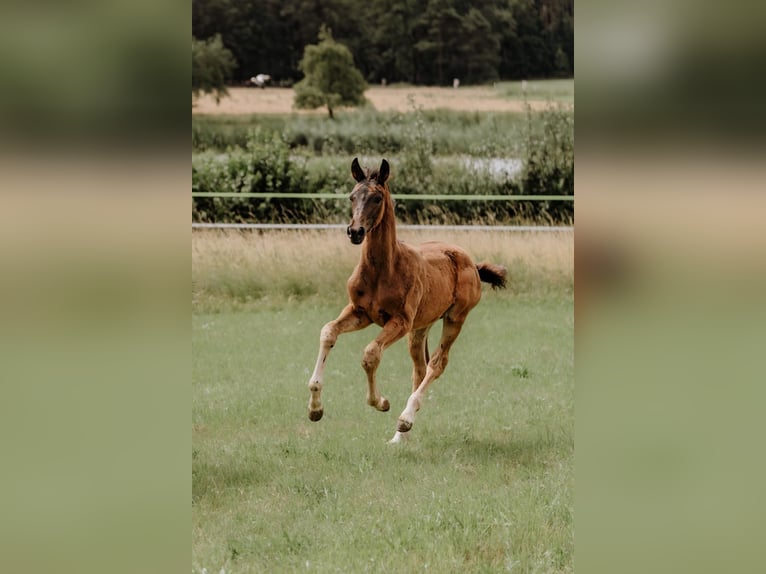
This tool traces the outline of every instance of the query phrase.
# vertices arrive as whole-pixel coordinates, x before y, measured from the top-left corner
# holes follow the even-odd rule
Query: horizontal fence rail
[[[457,201],[574,201],[574,195],[476,195],[464,194],[460,195],[440,194],[390,194],[394,200]],[[573,226],[475,225],[444,225],[398,224],[399,229],[428,229],[454,231],[500,231],[523,232],[566,232],[573,231]],[[305,230],[346,229],[346,224],[301,224],[279,223],[210,223],[192,222],[192,229],[241,229],[264,230]],[[348,195],[327,193],[276,193],[202,192],[192,192],[192,197],[203,198],[218,198],[303,199],[325,199],[348,200]]]
[[[574,231],[574,226],[526,226],[520,225],[516,226],[500,225],[439,225],[397,224],[397,229],[412,230],[422,229],[452,231],[495,231],[518,232],[570,232]],[[192,229],[242,229],[265,230],[316,230],[345,229],[348,225],[342,224],[313,224],[247,223],[206,223],[192,222]]]
[[[447,194],[390,194],[394,200],[473,201],[574,201],[574,195],[485,195],[457,194],[453,195]],[[322,193],[277,193],[264,192],[260,193],[234,192],[192,192],[192,197],[201,198],[255,198],[268,199],[272,198],[291,199],[329,199],[348,200],[348,195],[344,194]]]

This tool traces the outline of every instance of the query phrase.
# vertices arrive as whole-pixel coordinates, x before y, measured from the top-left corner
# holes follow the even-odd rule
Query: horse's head
[[[371,231],[382,221],[387,207],[390,203],[390,195],[386,184],[389,174],[389,164],[384,158],[379,169],[363,171],[360,166],[357,157],[352,161],[351,174],[357,183],[350,194],[352,205],[352,220],[347,229],[347,233],[352,243],[357,244],[362,243],[366,232]]]

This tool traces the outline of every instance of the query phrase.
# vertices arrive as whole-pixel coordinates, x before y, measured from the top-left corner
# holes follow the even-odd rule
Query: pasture
[[[192,237],[193,315],[192,447],[193,507],[192,567],[194,572],[425,572],[571,572],[573,568],[573,349],[572,234],[451,233],[437,238],[461,243],[476,258],[501,262],[509,268],[509,290],[495,293],[485,286],[481,303],[472,311],[452,351],[448,370],[432,385],[407,443],[396,446],[387,445],[410,390],[410,362],[405,341],[399,341],[384,354],[379,371],[379,386],[391,402],[391,411],[381,414],[365,404],[366,381],[360,362],[363,348],[380,331],[376,326],[341,336],[328,361],[323,398],[326,416],[317,424],[307,420],[308,380],[316,356],[320,326],[336,316],[345,301],[344,286],[359,253],[341,233],[194,233]],[[415,242],[434,237],[432,232],[400,232],[400,239]],[[432,349],[440,334],[439,323],[430,335]]]
[[[534,110],[544,109],[551,101],[574,105],[574,79],[560,80],[543,80],[527,82],[526,94],[522,91],[521,82],[500,82],[492,86],[466,86],[461,88],[412,86],[407,85],[371,86],[365,93],[369,106],[378,111],[390,111],[407,112],[415,106],[428,110],[446,109],[476,112],[523,112],[525,99]],[[197,99],[192,110],[192,114],[224,114],[231,115],[254,114],[285,114],[289,113],[326,115],[326,110],[294,110],[292,106],[294,98],[294,90],[287,88],[269,88],[264,90],[244,87],[229,88],[229,96],[223,98],[217,105],[212,95],[204,95]]]

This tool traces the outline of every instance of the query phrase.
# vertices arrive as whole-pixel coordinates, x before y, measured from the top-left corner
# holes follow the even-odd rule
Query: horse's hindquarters
[[[422,327],[432,323],[442,317],[454,307],[463,315],[477,304],[481,296],[480,280],[474,262],[464,250],[456,246],[438,242],[430,242],[419,245],[419,251],[425,260],[424,287],[423,301],[416,317],[415,328]]]

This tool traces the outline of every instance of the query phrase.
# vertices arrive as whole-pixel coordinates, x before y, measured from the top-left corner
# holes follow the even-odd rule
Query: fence
[[[390,194],[394,200],[457,201],[574,201],[574,195],[482,195],[418,194]],[[573,226],[538,226],[478,225],[433,225],[399,224],[399,229],[412,229],[469,230],[535,232],[573,231]],[[192,197],[212,198],[311,199],[327,199],[348,200],[348,196],[344,194],[320,193],[257,193],[221,192],[217,193],[203,192],[192,192]],[[347,226],[340,224],[299,224],[277,223],[198,223],[192,222],[192,228],[247,229],[259,229],[263,230],[278,229],[342,229]]]
[[[441,201],[445,200],[456,201],[574,201],[574,195],[473,195],[467,194],[463,195],[457,194],[390,194],[394,200],[410,200]],[[348,200],[348,196],[344,194],[322,193],[290,193],[268,192],[255,193],[239,192],[219,192],[215,193],[205,192],[192,192],[192,197],[211,198],[259,198],[268,199],[273,198],[296,199],[329,199]]]

